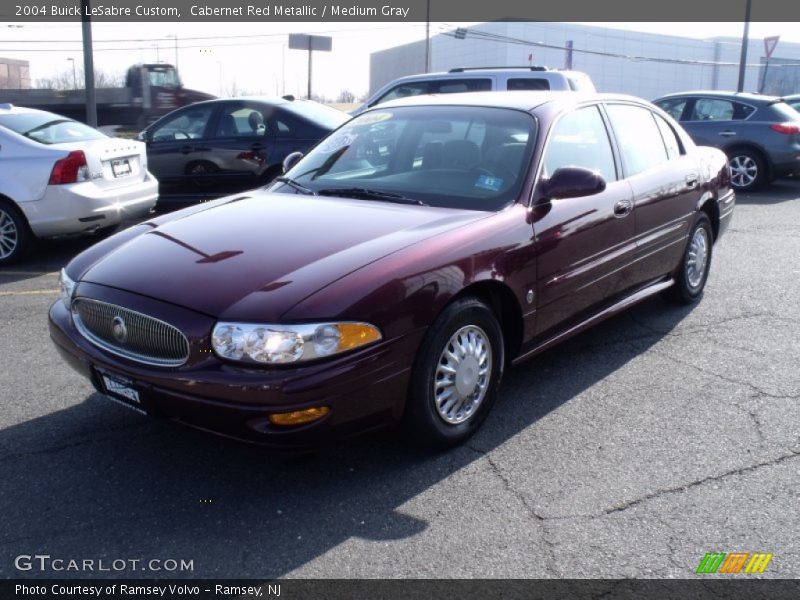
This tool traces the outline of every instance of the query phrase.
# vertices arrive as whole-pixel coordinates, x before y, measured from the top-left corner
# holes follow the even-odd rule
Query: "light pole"
[[[67,60],[72,63],[73,85],[73,89],[77,89],[77,85],[76,72],[75,62],[74,58],[68,56]]]
[[[742,93],[744,86],[745,72],[746,66],[748,45],[749,41],[749,29],[751,13],[751,0],[746,0],[745,18],[742,42],[740,60],[738,80],[737,91]]]
[[[178,38],[177,34],[168,34],[164,37],[174,39],[174,65],[177,71],[178,67]]]

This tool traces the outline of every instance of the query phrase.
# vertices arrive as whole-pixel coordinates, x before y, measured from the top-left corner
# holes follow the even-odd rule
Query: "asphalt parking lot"
[[[707,551],[774,553],[764,577],[797,577],[800,572],[800,286],[800,182],[783,181],[753,195],[740,195],[731,229],[715,248],[711,275],[701,304],[680,309],[653,299],[507,373],[499,401],[481,432],[460,449],[433,455],[409,448],[390,434],[350,442],[315,456],[286,457],[146,418],[104,399],[59,359],[49,339],[45,315],[56,296],[57,270],[89,242],[78,240],[49,243],[26,263],[0,272],[0,513],[0,576],[86,576],[92,573],[19,572],[13,567],[16,555],[39,553],[67,559],[193,559],[193,572],[157,573],[128,570],[104,575],[210,577],[691,577]]]

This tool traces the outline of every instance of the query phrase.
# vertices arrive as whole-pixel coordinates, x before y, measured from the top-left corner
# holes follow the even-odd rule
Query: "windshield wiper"
[[[318,191],[318,195],[350,197],[361,199],[371,199],[412,205],[429,206],[420,200],[409,198],[399,194],[381,191],[372,189],[356,187],[350,188],[332,188],[322,189]]]
[[[300,184],[294,180],[288,177],[281,176],[274,179],[274,181],[286,184],[305,195],[316,195],[316,193],[310,189]]]

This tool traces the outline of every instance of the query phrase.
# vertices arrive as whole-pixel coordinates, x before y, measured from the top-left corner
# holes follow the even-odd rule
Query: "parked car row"
[[[113,138],[80,122],[45,111],[0,104],[0,265],[10,264],[24,256],[37,239],[76,234],[101,234],[114,229],[123,219],[134,219],[151,213],[156,204],[174,198],[208,198],[264,185],[280,174],[282,162],[290,152],[305,151],[350,118],[345,113],[318,103],[286,97],[280,99],[242,98],[201,102],[173,111],[144,130],[137,140]]]
[[[205,200],[266,185],[283,172],[283,163],[289,155],[301,156],[351,118],[347,114],[322,104],[286,96],[278,99],[254,97],[202,101],[173,111],[144,129],[135,141],[114,140],[82,124],[50,113],[0,104],[0,142],[0,180],[0,265],[19,259],[36,238],[111,230],[124,218],[145,215],[157,202]],[[746,192],[779,177],[800,174],[800,95],[782,98],[751,94],[700,91],[673,94],[654,100],[657,105],[682,124],[695,143],[722,149],[730,160],[733,188]],[[434,93],[439,95],[480,91],[548,91],[594,93],[594,85],[585,73],[530,67],[464,68],[397,79],[376,92],[355,114],[400,98]],[[370,161],[381,160],[392,148],[376,137],[371,148],[364,150]],[[70,194],[82,200],[66,204],[52,199]],[[459,155],[451,144],[443,154],[448,161]]]

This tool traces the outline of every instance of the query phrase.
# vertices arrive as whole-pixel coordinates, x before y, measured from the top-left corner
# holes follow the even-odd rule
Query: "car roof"
[[[444,79],[463,79],[471,75],[490,75],[494,74],[524,76],[533,78],[564,77],[568,75],[586,77],[585,73],[578,71],[554,69],[546,67],[471,67],[469,68],[455,68],[447,71],[409,75],[392,80],[389,84],[394,84],[412,81],[420,81]]]
[[[755,103],[764,103],[768,104],[781,101],[782,97],[746,92],[739,92],[712,90],[697,90],[691,91],[680,92],[664,95],[656,100],[663,100],[671,98],[690,96],[699,96],[741,100],[746,102]]]
[[[616,101],[634,102],[640,104],[650,104],[645,100],[630,95],[616,94],[588,93],[564,91],[485,91],[475,92],[420,95],[389,101],[372,108],[369,112],[378,111],[382,109],[404,106],[463,106],[509,108],[529,112],[546,104],[559,103],[566,108],[587,102]]]
[[[0,103],[0,114],[55,114],[48,111],[24,107],[17,106],[10,103]]]

